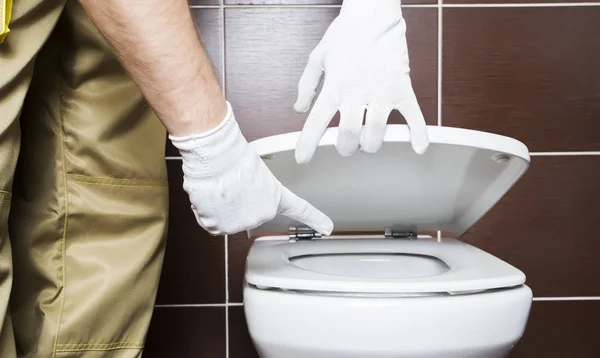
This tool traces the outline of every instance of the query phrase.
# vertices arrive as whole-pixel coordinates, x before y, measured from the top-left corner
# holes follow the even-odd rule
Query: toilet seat
[[[251,284],[259,287],[298,291],[312,291],[338,293],[385,293],[389,294],[442,293],[456,294],[517,286],[525,283],[525,276],[520,270],[489,254],[472,246],[453,239],[444,239],[443,243],[435,240],[369,239],[328,239],[294,242],[287,242],[281,237],[257,239],[247,258],[246,280]],[[405,278],[369,278],[335,275],[312,271],[300,267],[291,262],[293,258],[311,255],[348,254],[357,254],[374,253],[395,253],[427,256],[439,259],[449,267],[448,271],[432,276]]]

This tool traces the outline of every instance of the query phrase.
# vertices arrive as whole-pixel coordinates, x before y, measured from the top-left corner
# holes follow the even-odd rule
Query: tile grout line
[[[230,347],[229,340],[229,306],[230,308],[229,300],[229,283],[228,276],[229,272],[228,249],[228,235],[225,235],[224,240],[225,238],[225,244],[224,242],[225,248],[225,294],[226,308],[225,306],[226,332],[225,340],[226,346],[226,358],[229,358],[229,345]]]
[[[225,55],[226,51],[225,50],[225,8],[223,4],[224,0],[220,0],[221,2],[220,10],[221,22],[221,28],[220,26],[221,34],[221,44],[220,53],[221,57],[220,61],[221,65],[221,74],[222,88],[223,94],[226,98],[226,76],[225,63],[226,65]]]
[[[600,2],[585,2],[575,3],[577,2],[570,3],[566,2],[562,3],[503,3],[481,4],[444,4],[443,7],[448,8],[526,8],[549,7],[595,7],[600,6]]]
[[[213,308],[226,307],[227,303],[218,303],[212,304],[208,303],[206,304],[157,304],[153,307],[158,308]]]
[[[572,297],[535,297],[534,296],[533,301],[539,301],[537,302],[545,301],[549,302],[566,301],[600,301],[600,296],[574,296]]]
[[[244,303],[242,302],[230,302],[226,304],[158,304],[153,307],[157,308],[205,308],[228,307],[243,307]],[[533,297],[533,301],[538,302],[551,302],[574,301],[600,301],[600,296],[558,296],[554,297]]]
[[[443,46],[442,42],[443,32],[443,0],[438,0],[438,7],[437,5],[438,13],[438,53],[437,60],[438,58],[437,89],[437,116],[438,114],[437,123],[438,126],[442,126],[442,75],[443,77],[442,68],[443,55],[442,52]]]
[[[438,59],[437,68],[437,125],[442,127],[442,75],[443,77],[442,69],[443,51],[442,53],[443,46],[442,42],[443,32],[443,0],[438,0],[437,6],[438,14],[438,39],[437,37],[438,46],[437,61]],[[442,235],[441,230],[437,230],[437,242],[442,242]]]
[[[224,235],[224,271],[225,301],[225,358],[229,358],[230,354],[229,349],[229,292],[228,271],[229,267],[228,258],[228,235]],[[226,58],[225,60],[226,53],[225,46],[226,48],[225,39],[225,7],[224,0],[220,0],[220,4],[219,8],[221,20],[221,24],[220,28],[221,32],[220,62],[221,66],[221,78],[223,95],[225,99],[227,98],[226,93]]]
[[[243,9],[256,8],[292,8],[290,9],[299,8],[341,8],[341,3],[340,5],[330,4],[285,4],[256,4],[252,5],[246,4],[226,4],[222,6],[220,5],[190,5],[189,8],[200,9],[219,9],[223,7],[224,9],[233,8]],[[437,4],[405,4],[400,6],[404,8],[428,8],[437,7]]]
[[[574,151],[572,152],[529,152],[530,156],[600,156],[600,151]],[[180,156],[166,156],[165,159],[168,160],[180,160],[183,158]]]
[[[153,307],[158,308],[220,308],[229,306],[230,307],[238,307],[243,306],[243,302],[232,302],[228,303],[219,303],[209,304],[211,303],[203,304],[157,304]]]
[[[443,47],[442,41],[443,33],[443,0],[438,0],[437,4],[438,16],[438,32],[437,45],[438,43],[437,64],[437,126],[442,126],[442,75],[443,77],[442,69],[442,65],[443,55],[442,51]],[[437,242],[442,242],[442,235],[440,230],[437,230]]]
[[[549,7],[600,7],[600,2],[568,2],[546,3],[498,3],[452,4],[442,4],[441,7],[446,8],[526,8]],[[247,8],[340,8],[342,5],[315,5],[291,4],[287,5],[281,4],[262,4],[250,5],[242,4],[238,5],[234,4],[222,5],[190,5],[189,7],[193,9],[215,9],[238,8],[242,9]],[[403,4],[402,8],[436,8],[440,6],[439,4]]]
[[[596,156],[600,155],[600,151],[575,151],[571,152],[530,152],[530,156]]]

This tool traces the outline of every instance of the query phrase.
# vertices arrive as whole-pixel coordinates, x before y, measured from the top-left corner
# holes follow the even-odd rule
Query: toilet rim
[[[463,294],[519,286],[525,283],[525,275],[515,267],[471,245],[452,239],[445,239],[439,243],[436,239],[404,240],[380,239],[318,240],[290,243],[285,236],[258,238],[249,252],[246,263],[245,281],[252,286],[257,287],[318,294],[357,294],[422,295]],[[336,253],[375,253],[421,255],[436,258],[445,263],[449,269],[442,273],[432,276],[401,278],[370,278],[335,275],[306,270],[292,263],[290,259],[305,255],[327,255]]]

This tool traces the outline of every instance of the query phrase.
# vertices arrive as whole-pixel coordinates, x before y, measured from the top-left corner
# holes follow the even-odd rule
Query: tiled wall
[[[597,357],[600,353],[597,324],[600,319],[600,242],[596,228],[600,210],[600,3],[523,3],[515,0],[499,5],[492,0],[451,0],[442,4],[434,0],[406,0],[404,10],[407,25],[413,84],[428,123],[477,129],[513,136],[525,142],[532,152],[532,168],[511,192],[463,238],[467,241],[524,270],[535,297],[528,330],[511,357]],[[293,113],[297,82],[308,55],[338,12],[341,0],[224,0],[193,0],[192,7],[205,45],[223,79],[225,90],[248,140],[300,129],[306,116]],[[250,244],[245,238],[213,238],[202,231],[195,222],[181,186],[181,163],[172,147],[167,152],[171,184],[171,220],[166,260],[145,357],[221,357],[248,358],[257,356],[248,337],[244,321],[241,286],[245,257]],[[396,114],[391,121],[398,122],[402,119]]]

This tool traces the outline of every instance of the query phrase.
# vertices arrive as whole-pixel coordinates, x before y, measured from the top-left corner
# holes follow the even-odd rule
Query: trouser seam
[[[144,343],[139,341],[120,341],[122,342],[104,343],[75,343],[57,344],[56,352],[71,352],[94,351],[109,351],[123,349],[144,349]]]
[[[134,349],[139,350],[145,348],[141,346],[124,346],[126,347],[108,348],[109,349],[98,348],[82,349],[58,350],[55,352],[60,353],[75,353],[79,352],[100,351],[112,351],[128,349]]]
[[[137,341],[118,341],[120,342],[102,343],[60,343],[56,345],[59,346],[106,346],[123,345],[121,344],[138,345],[143,344],[143,342]]]
[[[69,348],[59,349],[57,348],[56,352],[60,353],[69,352],[75,352],[96,351],[111,351],[125,349],[144,349],[143,345],[121,345],[123,346],[119,346],[104,348],[97,347],[83,348]]]
[[[104,186],[127,187],[149,187],[147,188],[156,187],[167,187],[169,182],[165,180],[149,179],[129,179],[115,178],[95,177],[83,175],[75,174],[67,174],[67,179],[72,182],[74,182],[91,185]]]
[[[66,245],[68,221],[69,209],[68,203],[67,180],[66,160],[64,140],[64,123],[62,107],[62,95],[59,86],[59,79],[57,77],[57,106],[59,129],[58,127],[60,144],[63,183],[64,199],[64,210],[63,231],[61,241],[61,262],[62,268],[61,291],[61,300],[57,324],[52,357],[55,358],[57,350],[58,339],[60,331],[60,326],[64,309],[66,290],[66,266],[65,262],[66,252]]]

